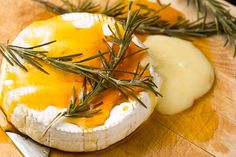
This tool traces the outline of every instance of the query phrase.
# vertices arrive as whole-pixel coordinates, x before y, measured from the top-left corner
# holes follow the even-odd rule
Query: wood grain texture
[[[10,139],[4,131],[0,128],[0,156],[3,157],[22,157],[21,153],[18,150]]]
[[[155,111],[149,120],[142,125],[138,130],[124,140],[112,146],[105,150],[91,153],[66,153],[55,150],[51,150],[51,157],[91,157],[99,155],[105,157],[138,157],[187,157],[209,157],[213,156],[222,157],[236,157],[236,68],[236,60],[233,56],[233,49],[230,47],[223,47],[224,43],[222,37],[216,36],[211,38],[202,40],[196,39],[193,43],[202,50],[214,66],[216,75],[216,79],[214,87],[206,96],[195,102],[194,106],[180,114],[169,116],[162,115]],[[43,18],[45,19],[51,16],[45,13],[45,9],[40,5],[29,0],[0,0],[0,41],[13,40],[18,33],[27,25],[32,22]],[[192,8],[187,8],[185,0],[163,0],[163,2],[173,2],[173,5],[186,13],[189,18],[194,18],[195,14]],[[236,9],[232,7],[234,13]],[[2,147],[0,147],[0,152],[2,152]]]

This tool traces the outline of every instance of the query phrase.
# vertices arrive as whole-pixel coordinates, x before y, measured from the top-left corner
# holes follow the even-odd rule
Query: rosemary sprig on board
[[[158,10],[154,10],[149,8],[147,5],[143,4],[137,4],[140,8],[147,11],[147,13],[139,15],[138,15],[141,19],[145,18],[150,19],[143,23],[141,24],[139,28],[138,27],[136,31],[140,33],[151,34],[165,34],[173,36],[187,36],[202,37],[206,37],[214,34],[217,33],[215,26],[213,23],[206,23],[203,18],[193,22],[186,20],[180,18],[175,24],[169,24],[169,22],[161,19],[159,15],[160,12],[166,8],[170,6],[171,5],[163,5],[163,7]],[[106,6],[102,12],[97,11],[99,12],[96,13],[101,13],[106,15],[108,16],[115,17],[117,21],[124,22],[126,18],[122,17],[125,13],[124,9],[125,11],[126,6],[123,0],[118,0],[114,3],[111,5],[109,5],[110,0],[107,0]],[[79,12],[80,8],[75,9],[73,8],[77,8],[72,4],[68,5],[67,3],[64,3],[67,7],[66,11],[64,8],[48,2],[44,0],[34,0],[41,3],[46,6],[45,7],[51,11],[52,11],[57,14],[61,14],[73,12]],[[82,10],[86,12],[90,12],[90,10]],[[92,0],[89,0],[90,3],[92,3]]]
[[[149,10],[151,11],[144,14],[138,15],[141,18],[149,18],[143,24],[142,23],[138,29],[137,27],[137,31],[141,33],[150,34],[164,34],[172,36],[181,37],[189,37],[187,36],[194,37],[207,37],[213,35],[217,33],[217,30],[215,26],[215,23],[211,22],[206,22],[206,16],[204,16],[195,21],[191,21],[184,19],[180,17],[179,18],[176,23],[172,24],[169,23],[169,22],[162,19],[161,18],[159,14],[161,11],[169,7],[170,5],[163,5],[159,10],[153,11],[147,8],[149,7],[145,5],[139,5],[142,9]],[[120,19],[121,23],[124,19]]]
[[[127,7],[125,3],[124,4],[124,0],[118,0],[114,3],[110,5],[109,2],[110,4],[110,0],[107,0],[106,5],[102,13],[103,14],[108,15],[106,16],[116,17],[114,18],[121,16],[125,14],[125,8]]]
[[[139,8],[147,11],[147,13],[138,16],[143,16],[140,18],[149,18],[148,22],[141,24],[136,31],[141,33],[150,34],[164,34],[183,38],[190,37],[207,37],[218,34],[226,34],[227,39],[225,45],[229,44],[235,46],[236,32],[235,17],[233,17],[225,7],[228,7],[222,3],[217,0],[186,0],[190,3],[193,3],[196,7],[198,11],[198,19],[192,22],[188,20],[182,19],[180,18],[175,24],[171,24],[167,21],[162,19],[159,15],[159,12],[163,10],[163,8],[169,7],[169,5],[165,5],[159,10],[155,10],[151,9],[146,5],[142,4],[138,4]],[[111,5],[109,5],[109,0],[108,0],[105,8],[103,12],[99,11],[95,13],[102,13],[109,16],[115,17],[118,21],[124,22],[125,18],[121,16],[125,14],[124,13],[125,6],[123,1],[119,0]],[[73,12],[73,9],[67,8],[65,11],[64,8],[48,2],[44,0],[34,0],[43,4],[47,8],[52,11],[58,14]],[[214,21],[205,22],[209,12],[214,16]],[[199,12],[204,13],[201,18]],[[82,10],[89,13],[91,10]],[[235,56],[236,54],[236,47],[235,49]],[[89,0],[92,4],[92,0]]]
[[[70,0],[60,0],[63,4],[63,6],[59,6],[53,3],[49,2],[45,0],[32,0],[42,4],[50,11],[54,12],[56,14],[61,14],[73,12],[82,12],[95,13],[99,13],[101,10],[100,6],[92,0],[78,0],[78,1],[77,5],[73,3],[70,2]],[[108,0],[106,4],[106,6],[103,11],[104,14],[109,15],[115,17],[116,15],[120,15],[123,14],[123,11],[126,6],[125,4],[124,6],[123,0],[118,0],[113,4],[111,5],[109,4],[110,0]]]
[[[67,5],[68,8],[71,8],[71,11],[74,12],[88,12],[93,13],[98,12],[100,8],[99,9],[99,5],[95,3],[90,0],[78,0],[78,4],[76,5],[75,5],[68,0],[60,0],[66,5]]]
[[[56,14],[60,14],[69,13],[69,10],[66,8],[61,7],[56,5],[53,3],[43,0],[32,0],[42,4],[50,11]]]
[[[229,44],[233,46],[235,46],[235,51],[234,56],[236,56],[236,18],[230,14],[230,11],[228,10],[227,9],[228,6],[222,2],[221,2],[217,0],[187,0],[188,3],[190,3],[194,4],[197,9],[198,13],[197,11],[198,16],[198,18],[201,11],[206,17],[208,14],[212,14],[210,15],[213,16],[216,30],[218,34],[226,34],[226,41],[225,45]]]
[[[165,34],[179,37],[186,36],[201,37],[205,37],[213,35],[217,33],[217,29],[215,24],[211,22],[207,23],[206,20],[206,15],[193,22],[181,18],[174,24],[170,24],[169,22],[162,19],[161,18],[159,14],[161,11],[170,6],[170,4],[168,5],[164,5],[158,10],[154,10],[149,8],[146,4],[137,4],[142,10],[146,10],[147,13],[137,15],[142,19],[145,18],[150,19],[143,23],[142,23],[136,31],[141,33],[150,34]],[[111,5],[109,5],[110,0],[107,0],[107,3],[103,12],[99,12],[99,11],[96,13],[101,13],[106,15],[109,16],[115,17],[117,21],[123,22],[126,18],[121,16],[124,15],[125,6],[124,1],[120,0],[118,0],[114,3]],[[63,4],[67,5],[67,10],[65,11],[62,7],[55,5],[57,4],[50,3],[44,0],[33,0],[42,3],[46,8],[56,13],[56,14],[60,14],[72,12],[78,12],[79,8],[77,8],[77,11],[73,11],[75,7],[73,4],[69,5],[65,3]],[[83,10],[86,12],[90,12],[90,10]],[[93,3],[92,0],[89,0],[90,3]]]

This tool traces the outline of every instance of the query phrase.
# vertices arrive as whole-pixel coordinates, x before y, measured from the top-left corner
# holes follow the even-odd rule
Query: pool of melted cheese
[[[32,109],[40,111],[44,110],[49,106],[55,106],[59,108],[66,108],[70,102],[72,94],[72,88],[75,87],[78,92],[78,94],[82,86],[83,77],[71,73],[56,69],[49,65],[42,63],[44,68],[50,75],[41,72],[37,69],[26,63],[24,63],[29,72],[24,71],[18,67],[7,64],[5,68],[7,71],[2,77],[0,99],[2,107],[9,120],[12,113],[17,104],[23,104]],[[45,22],[37,22],[29,26],[25,31],[27,31],[22,38],[20,46],[27,46],[29,47],[42,44],[51,41],[56,40],[56,42],[52,44],[36,49],[39,50],[44,50],[48,51],[48,56],[54,57],[64,56],[79,53],[83,53],[83,55],[77,58],[79,60],[98,54],[98,51],[105,52],[108,50],[104,41],[104,22],[94,22],[84,25],[83,21],[75,23],[71,22],[70,19],[65,20],[60,17],[55,17]],[[118,104],[124,101],[120,94],[112,88],[111,88],[96,97],[95,97],[93,101],[102,100],[103,104],[99,108],[101,109],[101,113],[91,118],[67,118],[66,121],[73,123],[86,128],[95,127],[104,124],[105,120],[109,117],[110,112],[114,105]],[[144,54],[140,53],[131,57],[123,62],[118,68],[120,70],[124,69],[128,71],[134,71],[137,65],[142,59]],[[101,67],[102,65],[99,59],[95,59],[93,60],[82,63],[90,66]],[[132,43],[128,49],[128,54],[141,49],[133,44]],[[118,73],[115,77],[122,78],[132,78],[130,74]]]
[[[180,112],[192,106],[195,100],[199,98],[208,92],[212,88],[214,81],[214,71],[212,66],[208,60],[200,50],[194,46],[191,42],[172,37],[163,36],[159,35],[148,36],[144,43],[149,49],[149,57],[148,61],[155,65],[155,71],[159,73],[162,79],[162,85],[160,91],[163,96],[158,98],[157,110],[161,113],[166,114],[175,114]]]

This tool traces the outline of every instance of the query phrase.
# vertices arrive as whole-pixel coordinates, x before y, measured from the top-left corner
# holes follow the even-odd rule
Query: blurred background
[[[229,2],[235,5],[236,5],[236,0],[226,0]]]

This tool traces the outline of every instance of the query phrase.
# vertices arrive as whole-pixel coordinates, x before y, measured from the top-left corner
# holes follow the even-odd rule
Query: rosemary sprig
[[[78,5],[76,6],[71,3],[70,2],[70,6],[72,6],[72,12],[88,12],[93,13],[98,12],[100,8],[99,9],[99,5],[95,3],[91,0],[79,0],[78,3]],[[64,1],[65,1],[65,0],[61,0]],[[69,0],[66,0],[67,1]]]
[[[225,4],[216,0],[187,0],[188,3],[193,3],[196,7],[198,11],[197,13],[199,18],[195,21],[191,22],[188,20],[182,19],[180,18],[175,24],[171,24],[167,21],[162,19],[161,18],[158,13],[170,5],[163,5],[162,9],[156,10],[150,9],[147,5],[143,4],[137,4],[140,8],[147,11],[145,14],[139,15],[142,19],[147,17],[149,20],[139,26],[139,28],[135,30],[140,33],[151,34],[164,34],[183,38],[194,37],[208,37],[217,34],[226,34],[227,39],[225,45],[229,44],[236,46],[235,37],[236,39],[236,32],[235,17],[232,16],[226,8]],[[121,15],[124,15],[124,11],[125,7],[124,3],[120,0],[116,0],[118,1],[112,5],[109,5],[109,0],[107,0],[107,4],[103,12],[99,11],[95,13],[102,13],[108,16],[114,17],[121,22],[125,21],[125,18]],[[61,14],[65,13],[64,9],[61,7],[43,0],[35,0],[45,5],[49,9],[57,13],[57,14]],[[205,22],[209,12],[214,16],[214,21]],[[66,12],[73,12],[73,9],[67,9]],[[199,12],[203,12],[203,16],[201,18]],[[92,12],[89,10],[82,10],[86,12]],[[236,47],[235,49],[235,56],[236,54]]]
[[[42,4],[50,11],[56,14],[60,14],[69,13],[69,10],[65,8],[58,6],[53,3],[43,0],[32,0]]]
[[[232,15],[231,15],[229,10],[226,8],[229,7],[225,4],[217,0],[187,0],[188,3],[192,3],[196,6],[198,17],[200,12],[204,13],[206,16],[210,13],[214,18],[215,27],[217,31],[218,34],[226,34],[226,40],[225,45],[230,45],[235,46],[235,51],[234,56],[236,56],[236,18]]]
[[[38,2],[44,5],[45,5],[48,10],[53,12],[57,14],[61,14],[73,12],[84,12],[95,13],[99,12],[101,8],[100,8],[98,4],[95,3],[91,0],[78,0],[77,6],[76,4],[72,3],[68,0],[60,0],[64,5],[63,7],[47,1],[43,0],[32,0]]]
[[[197,37],[207,37],[213,35],[217,33],[216,24],[215,26],[213,22],[206,23],[205,18],[207,17],[205,16],[193,22],[180,18],[175,24],[171,24],[167,21],[163,20],[159,15],[160,12],[166,8],[170,6],[170,4],[168,5],[163,5],[163,7],[158,10],[154,10],[149,8],[147,5],[143,4],[137,4],[140,8],[147,11],[147,13],[143,14],[139,14],[138,16],[142,19],[147,18],[146,22],[141,24],[136,30],[136,31],[140,33],[151,34],[165,34],[173,36],[182,37],[190,36]],[[125,14],[124,10],[126,6],[122,0],[117,0],[113,5],[109,5],[110,0],[107,0],[107,3],[103,12],[100,13],[102,13],[108,16],[110,16],[114,17],[119,21],[123,23],[127,19],[121,16]],[[49,9],[55,12],[56,9],[56,14],[61,14],[65,13],[63,9],[63,8],[51,3],[49,3],[45,1],[39,0],[34,0],[43,4]],[[73,8],[67,10],[66,12],[75,12],[72,10],[77,10],[72,7]],[[90,10],[89,10],[85,10],[83,11],[90,12]],[[62,12],[57,12],[59,10],[63,10]],[[51,7],[53,4],[53,8]]]
[[[204,19],[206,18],[202,18],[196,21],[192,22],[180,18],[175,24],[169,24],[169,22],[161,19],[159,15],[160,12],[166,8],[170,6],[170,4],[168,5],[163,5],[163,7],[158,10],[150,9],[147,5],[143,4],[137,4],[140,8],[147,11],[147,13],[139,15],[138,15],[141,19],[145,18],[149,18],[146,22],[141,24],[140,26],[136,31],[141,33],[150,34],[165,34],[173,36],[188,36],[205,37],[217,33],[215,24],[210,23],[206,23]],[[122,23],[127,19],[121,16],[124,15],[125,11],[124,11],[126,6],[125,5],[124,1],[120,0],[118,0],[114,3],[111,5],[109,5],[110,0],[107,0],[107,2],[103,12],[98,12],[96,13],[101,13],[107,15],[107,16],[111,16],[116,18],[116,20],[121,21]],[[48,2],[44,0],[34,0],[41,3],[46,6],[45,7],[58,14],[61,14],[66,13],[65,12],[62,7],[56,5]],[[72,9],[76,7],[72,4],[68,5],[67,3],[63,3],[68,6],[67,13],[72,12],[77,12],[81,9],[78,8],[76,9]],[[83,10],[86,12],[90,12],[90,10]],[[59,11],[58,13],[58,10],[62,10],[61,12]]]
[[[126,3],[125,5],[124,0],[118,0],[114,3],[112,5],[108,4],[110,3],[110,0],[107,0],[106,6],[105,7],[102,13],[103,14],[108,15],[106,16],[117,17],[124,15],[125,13]]]
[[[206,23],[204,20],[205,20],[205,17],[203,17],[197,20],[192,22],[188,20],[181,18],[179,18],[177,22],[173,24],[171,24],[166,21],[161,20],[159,16],[156,16],[156,18],[155,22],[150,22],[149,24],[145,24],[141,25],[138,29],[138,32],[148,34],[164,34],[172,36],[181,37],[207,37],[213,35],[217,33],[217,30],[215,26],[215,23],[211,22]]]

